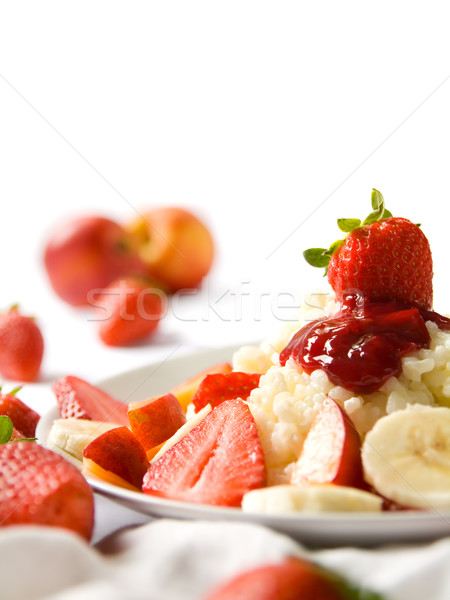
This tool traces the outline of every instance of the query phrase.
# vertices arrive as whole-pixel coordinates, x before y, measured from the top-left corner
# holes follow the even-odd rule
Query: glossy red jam
[[[360,296],[348,296],[339,312],[331,317],[324,318],[310,323],[298,331],[280,354],[280,364],[284,365],[290,357],[307,373],[311,373],[318,368],[324,370],[332,382],[359,394],[366,394],[376,391],[392,376],[399,376],[401,372],[401,358],[407,354],[430,346],[430,337],[424,321],[433,321],[442,329],[450,331],[450,319],[432,311],[419,309],[395,302],[366,303]]]

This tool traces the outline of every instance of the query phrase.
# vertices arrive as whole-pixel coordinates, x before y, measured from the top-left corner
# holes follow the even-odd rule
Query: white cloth
[[[122,529],[101,540],[96,546],[90,546],[77,536],[59,529],[22,526],[4,528],[0,532],[0,596],[6,600],[148,600],[200,600],[218,584],[241,572],[254,567],[279,561],[290,555],[306,556],[344,575],[368,589],[383,593],[386,600],[448,600],[450,596],[450,538],[426,545],[368,550],[349,548],[315,551],[309,551],[294,540],[258,525],[228,522],[188,521],[161,519],[131,528]]]

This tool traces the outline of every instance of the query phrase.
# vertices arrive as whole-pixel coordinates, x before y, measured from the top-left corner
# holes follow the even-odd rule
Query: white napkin
[[[59,529],[21,526],[4,528],[0,533],[0,597],[9,600],[178,600],[200,600],[218,584],[243,571],[260,565],[277,562],[289,555],[307,556],[335,570],[366,587],[384,594],[387,600],[448,600],[450,596],[450,538],[424,546],[370,550],[348,548],[309,552],[294,540],[258,525],[228,522],[188,521],[162,519],[130,529],[119,531],[104,539],[95,547],[90,546],[77,536]]]

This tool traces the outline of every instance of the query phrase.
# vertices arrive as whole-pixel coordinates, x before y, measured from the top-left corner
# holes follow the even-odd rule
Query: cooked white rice
[[[266,458],[269,485],[288,483],[293,465],[300,453],[305,436],[315,415],[326,396],[333,398],[349,415],[362,436],[370,430],[379,417],[414,404],[450,406],[450,333],[442,331],[432,322],[426,323],[432,340],[430,347],[403,357],[403,371],[399,378],[392,377],[376,392],[369,395],[358,396],[339,386],[334,386],[323,371],[318,370],[309,375],[290,359],[283,368],[279,365],[278,356],[294,333],[308,321],[335,312],[336,305],[332,296],[324,293],[321,306],[313,308],[306,306],[301,309],[298,321],[285,325],[277,336],[264,342],[258,347],[245,346],[235,353],[233,360],[233,368],[240,371],[264,373],[258,387],[252,391],[248,403],[257,424]]]

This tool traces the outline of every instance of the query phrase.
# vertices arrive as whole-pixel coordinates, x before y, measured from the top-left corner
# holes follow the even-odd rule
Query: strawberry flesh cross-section
[[[265,462],[255,423],[247,405],[241,399],[225,400],[214,409],[193,429],[177,443],[164,453],[149,469],[144,477],[143,491],[147,494],[183,501],[223,506],[240,506],[243,495],[252,489],[263,487],[266,481]]]
[[[58,380],[53,384],[52,389],[55,395],[59,408],[61,418],[71,418],[88,419],[98,421],[115,423],[119,425],[129,426],[127,410],[127,405],[114,398],[99,388],[78,377],[68,375]]]
[[[207,374],[201,382],[197,391],[192,400],[196,413],[209,403],[213,408],[217,406],[225,400],[239,398],[246,400],[254,388],[258,387],[261,376],[261,374],[247,373],[237,371],[233,371],[229,373],[221,373]]]

